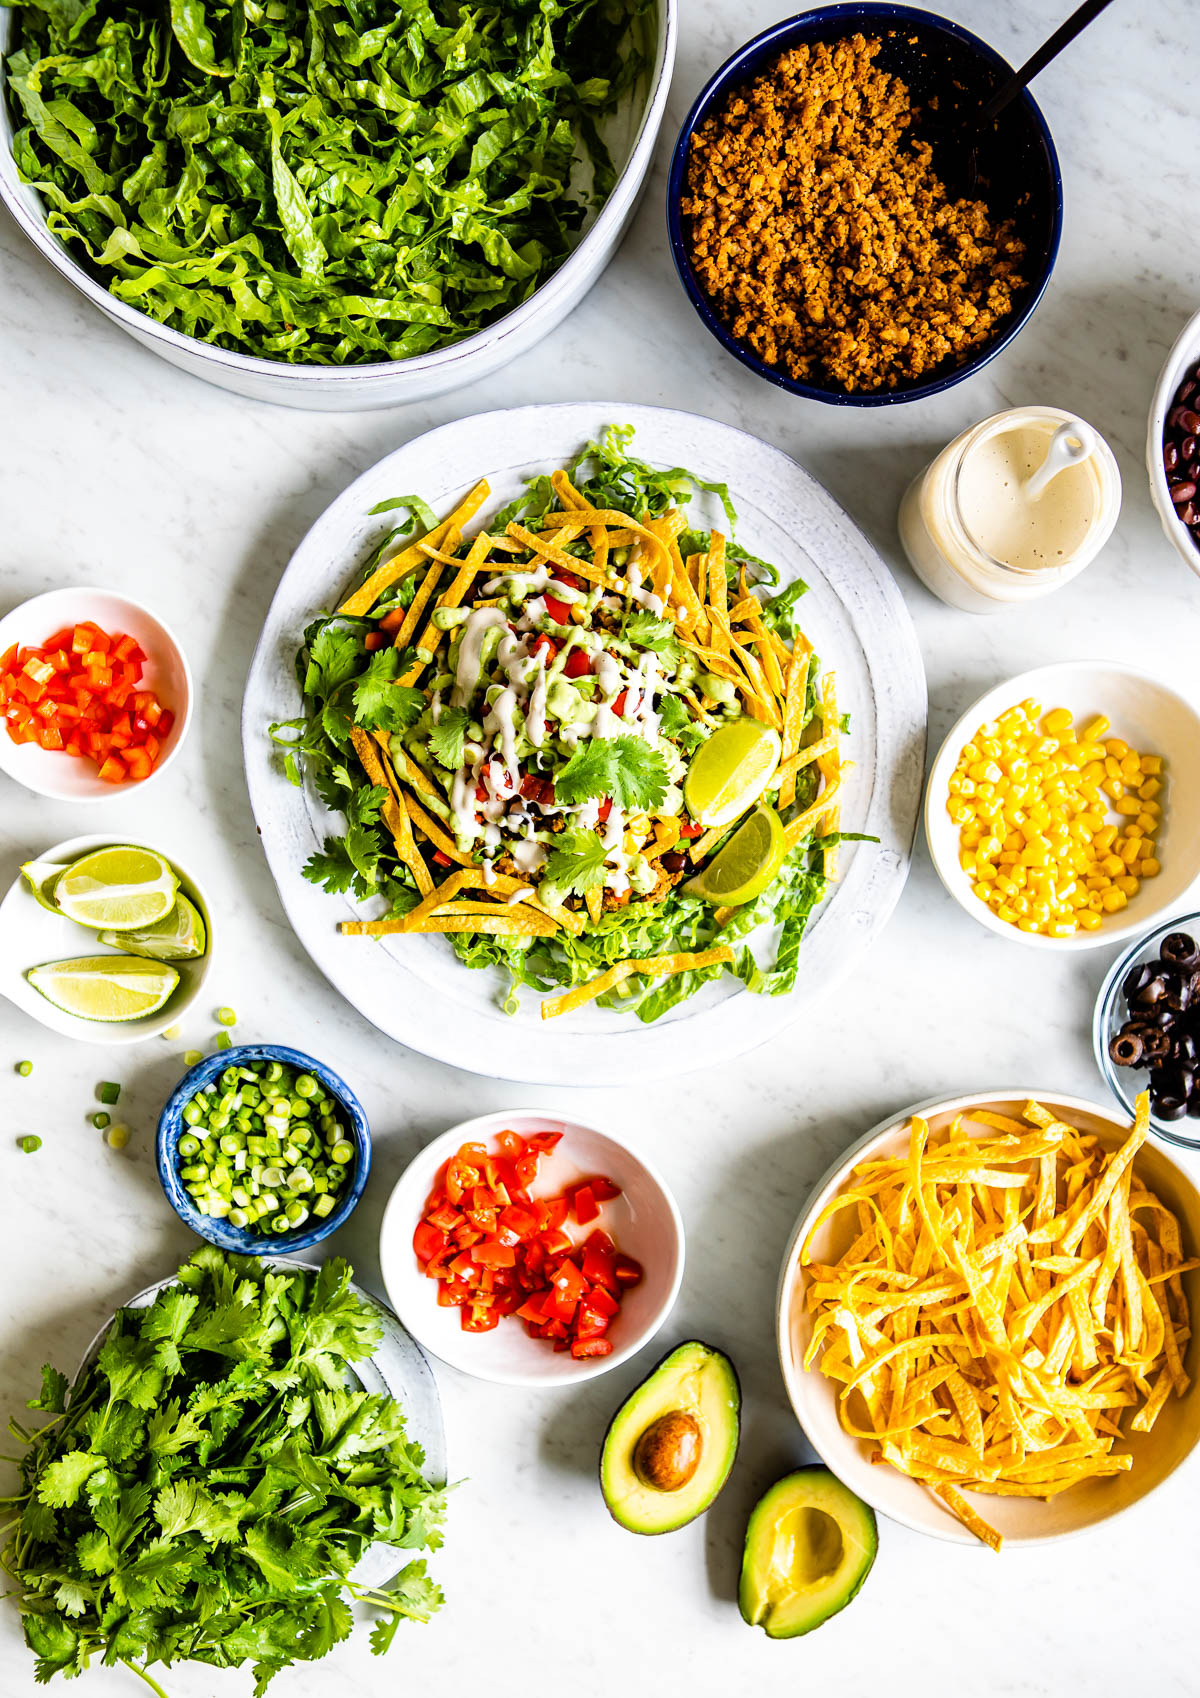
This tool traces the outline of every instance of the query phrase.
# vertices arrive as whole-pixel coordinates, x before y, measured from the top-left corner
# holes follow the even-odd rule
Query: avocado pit
[[[681,1410],[672,1410],[655,1421],[641,1434],[634,1452],[634,1468],[640,1479],[653,1490],[670,1493],[682,1490],[693,1478],[700,1463],[703,1445],[701,1428],[693,1416]]]

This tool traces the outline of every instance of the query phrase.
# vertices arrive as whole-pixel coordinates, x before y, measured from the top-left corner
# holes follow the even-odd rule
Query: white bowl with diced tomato
[[[391,1304],[410,1334],[442,1361],[474,1377],[510,1385],[549,1386],[579,1383],[615,1368],[648,1343],[664,1324],[677,1298],[684,1268],[684,1229],[679,1211],[664,1180],[649,1161],[623,1141],[568,1114],[520,1108],[485,1115],[453,1128],[420,1151],[396,1184],[383,1215],[380,1237],[380,1269]]]
[[[192,687],[186,656],[170,629],[146,607],[116,592],[86,586],[54,590],[25,601],[0,620],[0,770],[27,788],[50,799],[84,802],[108,800],[140,788],[170,766],[183,742],[191,718]]]

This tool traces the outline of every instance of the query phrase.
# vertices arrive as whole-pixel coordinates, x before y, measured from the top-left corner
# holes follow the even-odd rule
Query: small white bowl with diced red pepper
[[[0,619],[0,769],[28,789],[47,798],[77,802],[109,801],[138,790],[167,769],[180,749],[190,722],[192,699],[190,671],[181,646],[167,626],[146,607],[117,592],[83,586],[53,590],[27,600]]]
[[[666,1322],[679,1292],[685,1263],[682,1216],[665,1182],[649,1160],[614,1135],[566,1115],[539,1108],[490,1113],[457,1126],[427,1145],[412,1161],[392,1191],[380,1228],[380,1264],[389,1300],[406,1329],[431,1353],[464,1373],[500,1384],[559,1387],[587,1380],[618,1366],[649,1342]]]

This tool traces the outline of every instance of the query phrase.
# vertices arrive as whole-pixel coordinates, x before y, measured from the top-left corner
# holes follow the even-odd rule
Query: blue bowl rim
[[[1113,1095],[1132,1118],[1135,1111],[1132,1099],[1136,1092],[1127,1093],[1108,1053],[1107,1037],[1112,1011],[1116,1004],[1125,975],[1138,959],[1148,951],[1153,941],[1175,930],[1200,931],[1200,911],[1173,915],[1150,928],[1123,950],[1109,970],[1102,984],[1096,1001],[1092,1025],[1093,1052],[1099,1072]],[[1150,1129],[1154,1137],[1177,1148],[1200,1152],[1200,1121],[1191,1121],[1197,1128],[1196,1137],[1186,1139],[1175,1129],[1180,1123],[1159,1121],[1151,1112]],[[1134,1077],[1143,1070],[1127,1069],[1121,1071]]]
[[[669,245],[678,278],[702,322],[726,350],[756,375],[794,395],[834,405],[870,408],[897,405],[940,394],[978,372],[1014,340],[1037,308],[1049,284],[1059,252],[1063,226],[1063,187],[1057,151],[1046,118],[1027,88],[1018,97],[1033,118],[1049,159],[1054,205],[1053,227],[1045,253],[1041,279],[1005,331],[959,368],[929,382],[888,391],[853,394],[800,381],[767,364],[736,339],[713,312],[692,271],[683,237],[680,207],[687,153],[696,128],[715,98],[746,75],[747,62],[784,45],[798,25],[827,22],[843,33],[870,19],[931,29],[954,37],[1007,76],[1015,70],[996,49],[954,21],[924,9],[880,0],[846,0],[841,4],[812,7],[773,24],[738,48],[713,74],[697,96],[681,128],[672,153],[667,186],[667,218]]]
[[[158,1175],[165,1196],[180,1219],[201,1238],[227,1252],[254,1256],[283,1255],[308,1249],[328,1237],[349,1218],[365,1189],[371,1166],[371,1132],[364,1109],[353,1091],[332,1069],[304,1052],[278,1044],[248,1044],[217,1051],[189,1068],[164,1104],[157,1124],[155,1155]],[[175,1163],[174,1151],[184,1108],[194,1095],[227,1067],[276,1060],[313,1075],[336,1096],[348,1115],[355,1145],[355,1168],[351,1186],[336,1208],[322,1220],[287,1234],[265,1236],[199,1214],[180,1181]]]

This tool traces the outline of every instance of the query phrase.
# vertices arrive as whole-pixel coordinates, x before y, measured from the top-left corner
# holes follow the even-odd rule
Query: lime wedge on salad
[[[683,886],[684,893],[723,906],[745,905],[760,895],[774,879],[789,850],[783,823],[774,809],[762,804],[751,814],[701,872]]]
[[[59,1010],[87,1020],[107,1023],[145,1018],[161,1009],[179,983],[179,973],[166,963],[121,955],[106,955],[52,962],[30,969],[26,974],[27,981]]]
[[[22,864],[21,872],[34,898],[44,909],[57,914],[58,910],[53,900],[53,893],[56,882],[66,869],[66,863],[39,859]]]
[[[106,930],[101,932],[99,942],[139,956],[162,961],[196,959],[204,955],[207,945],[207,936],[204,920],[194,904],[180,892],[174,907],[166,917],[151,926],[122,930]]]
[[[169,915],[177,902],[178,878],[169,864],[157,852],[125,844],[98,850],[73,863],[57,880],[53,889],[53,905],[64,917],[96,930],[126,931],[151,927]]]
[[[693,820],[707,829],[726,827],[757,802],[777,770],[781,755],[781,742],[777,732],[746,716],[717,729],[692,757],[682,790],[687,808]]]

